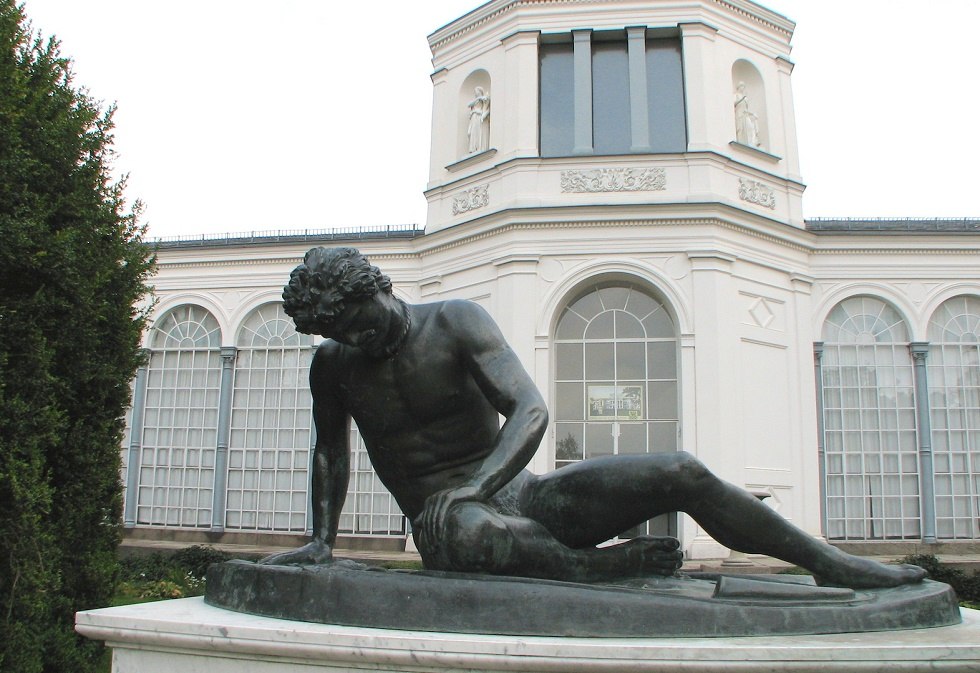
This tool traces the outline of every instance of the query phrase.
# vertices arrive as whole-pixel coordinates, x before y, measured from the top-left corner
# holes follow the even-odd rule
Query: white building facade
[[[131,534],[209,540],[303,535],[310,526],[307,487],[312,433],[306,375],[314,339],[296,334],[278,303],[287,274],[313,245],[355,245],[392,278],[397,296],[413,303],[465,298],[488,309],[549,403],[551,427],[529,468],[541,473],[577,460],[609,454],[687,450],[722,477],[754,492],[801,528],[836,542],[975,542],[980,536],[980,221],[803,221],[789,56],[793,22],[748,0],[493,0],[429,36],[434,61],[432,133],[426,228],[297,233],[163,242],[159,251],[153,326],[145,338],[150,360],[137,378],[125,460],[126,522]],[[372,471],[355,432],[350,491],[340,530],[349,539],[401,543],[407,523]],[[678,535],[689,558],[717,558],[728,553],[685,515],[652,522],[646,530]]]

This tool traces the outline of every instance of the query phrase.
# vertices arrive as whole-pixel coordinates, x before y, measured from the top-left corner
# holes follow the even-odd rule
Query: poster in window
[[[642,386],[634,385],[619,386],[601,385],[588,385],[588,421],[601,421],[640,420],[643,415],[643,393]]]

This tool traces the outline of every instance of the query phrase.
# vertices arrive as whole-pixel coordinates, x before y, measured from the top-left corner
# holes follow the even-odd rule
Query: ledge
[[[775,155],[764,150],[741,143],[737,141],[732,141],[728,144],[734,148],[752,153],[768,161],[776,163],[782,160],[782,156]]]
[[[447,171],[454,172],[471,165],[481,162],[494,156],[497,152],[497,148],[491,148],[482,152],[468,156],[446,166],[445,167]]]
[[[322,673],[327,670],[364,671],[424,671],[539,673],[616,673],[627,670],[645,673],[768,671],[775,673],[879,673],[893,671],[905,673],[976,670],[980,652],[980,612],[963,609],[963,624],[948,627],[855,635],[769,636],[733,638],[587,638],[453,634],[350,627],[280,620],[235,613],[208,606],[199,597],[80,612],[76,617],[76,630],[89,638],[104,640],[112,649],[115,669],[148,673],[187,673],[194,670],[215,673]]]

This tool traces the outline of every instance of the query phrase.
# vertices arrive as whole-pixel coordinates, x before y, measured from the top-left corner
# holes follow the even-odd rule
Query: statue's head
[[[302,263],[291,272],[290,279],[282,294],[284,311],[294,320],[297,331],[308,334],[322,334],[344,309],[345,303],[369,298],[380,292],[392,294],[391,280],[364,257],[357,249],[316,247],[307,252]]]

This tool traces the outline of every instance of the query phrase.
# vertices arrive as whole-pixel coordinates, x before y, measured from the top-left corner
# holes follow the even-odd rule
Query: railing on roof
[[[412,238],[422,235],[424,228],[416,224],[386,225],[295,230],[272,230],[215,234],[188,235],[148,238],[146,242],[154,247],[178,247],[243,245],[280,242],[287,243],[333,240],[341,240],[387,238]]]
[[[958,217],[904,218],[870,217],[818,217],[820,218],[806,218],[805,223],[807,230],[817,233],[825,232],[832,233],[852,232],[929,233],[980,233],[980,218]]]

